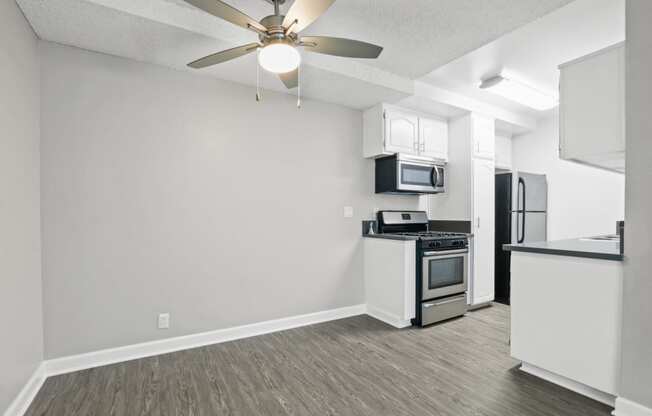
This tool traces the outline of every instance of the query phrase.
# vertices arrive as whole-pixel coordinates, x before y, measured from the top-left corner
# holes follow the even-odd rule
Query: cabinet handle
[[[477,227],[479,230],[480,226],[480,217],[477,217]]]

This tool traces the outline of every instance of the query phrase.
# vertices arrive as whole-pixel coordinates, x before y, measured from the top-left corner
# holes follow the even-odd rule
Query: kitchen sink
[[[584,238],[580,238],[581,241],[616,241],[616,242],[620,240],[620,237],[617,235],[603,235],[605,236],[600,236]]]

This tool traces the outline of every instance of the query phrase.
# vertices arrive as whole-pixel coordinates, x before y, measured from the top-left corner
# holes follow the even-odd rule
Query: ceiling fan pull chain
[[[257,63],[259,62],[257,59],[256,66],[256,101],[259,102],[261,101],[260,86],[260,65]],[[260,53],[260,48],[258,48],[257,51],[257,55],[261,54]]]
[[[297,75],[298,93],[297,104],[297,108],[301,108],[301,66],[300,64],[298,68],[297,66]]]

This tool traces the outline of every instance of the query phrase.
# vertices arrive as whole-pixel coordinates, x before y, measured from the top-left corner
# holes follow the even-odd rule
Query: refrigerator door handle
[[[525,218],[526,208],[525,203],[526,199],[525,195],[526,189],[524,180],[520,177],[518,180],[518,196],[522,201],[522,209],[517,212],[517,243],[523,243],[525,238]],[[522,219],[520,222],[520,228],[519,225],[519,214],[522,214]],[[518,235],[519,227],[521,233],[520,238]],[[522,186],[522,191],[520,190]]]
[[[520,177],[517,186],[516,210],[515,209],[516,221],[516,243],[520,243],[520,234],[519,236],[520,228],[520,214],[519,203],[521,199],[521,184]]]

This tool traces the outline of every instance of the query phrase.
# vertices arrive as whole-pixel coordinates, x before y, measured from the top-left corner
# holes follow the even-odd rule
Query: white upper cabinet
[[[625,44],[618,44],[584,57],[560,66],[560,158],[577,161],[618,171],[624,171],[625,163]]]
[[[385,104],[381,104],[364,112],[363,119],[364,127],[363,138],[364,142],[363,149],[365,159],[400,153],[443,160],[448,161],[448,121],[431,116],[424,116],[412,111]]]
[[[472,125],[473,153],[473,156],[477,158],[494,159],[495,153],[495,120],[481,115],[474,114]]]
[[[444,120],[438,120],[431,118],[419,118],[419,131],[420,143],[419,154],[422,156],[445,160],[448,160],[448,123]]]
[[[418,153],[419,141],[419,120],[417,116],[395,109],[386,109],[384,113],[385,125],[385,151],[393,153]]]

